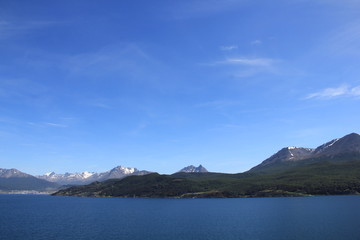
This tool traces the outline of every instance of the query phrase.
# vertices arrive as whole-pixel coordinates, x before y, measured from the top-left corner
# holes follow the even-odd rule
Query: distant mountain
[[[338,139],[335,139],[322,145],[318,147],[314,150],[313,155],[317,157],[320,156],[334,156],[342,154],[355,153],[360,153],[360,135],[356,133],[352,133],[350,134]]]
[[[73,173],[57,174],[54,172],[50,172],[40,176],[36,176],[40,179],[43,179],[52,182],[57,183],[63,185],[74,185],[90,183],[98,174],[96,173],[90,172],[84,171],[86,172],[78,173]]]
[[[250,171],[254,171],[274,169],[278,167],[283,167],[296,166],[302,164],[313,163],[319,161],[339,161],[360,160],[360,135],[356,133],[352,133],[341,138],[334,139],[314,149],[309,148],[295,147],[287,147],[282,149],[273,155],[269,158],[265,160],[260,164],[252,168]]]
[[[12,191],[16,190],[19,191],[23,190],[44,191],[49,191],[57,189],[59,186],[58,184],[46,181],[46,180],[39,179],[31,175],[22,172],[16,169],[4,169],[0,168],[0,190],[5,191]]]
[[[314,149],[297,147],[287,147],[282,149],[264,161],[259,165],[256,167],[261,167],[273,164],[280,162],[293,161],[297,161],[308,158],[313,154]]]
[[[120,180],[116,179],[93,183],[88,185],[68,188],[59,191],[53,195],[68,196],[120,197],[171,198],[188,198],[259,197],[334,195],[360,194],[360,134],[353,133],[324,144],[315,149],[292,147],[284,148],[249,171],[244,173],[234,174],[209,173],[203,174],[193,174],[197,168],[193,166],[186,167],[179,172],[171,175],[160,175],[155,173],[144,176],[131,176]]]
[[[16,169],[4,169],[0,168],[0,178],[27,178],[31,177],[31,175],[24,173]]]
[[[114,168],[109,171],[105,172],[99,174],[99,180],[97,181],[102,181],[110,179],[120,179],[128,176],[135,175],[145,175],[151,173],[150,171],[140,170],[139,170],[136,168],[129,168],[121,166],[119,166]]]
[[[96,181],[104,181],[110,179],[120,179],[128,176],[135,175],[144,175],[152,172],[146,171],[141,171],[135,168],[129,168],[121,166],[118,166],[108,171],[99,173],[93,172],[87,172],[87,171],[80,173],[73,173],[57,174],[53,172],[47,173],[43,175],[37,177],[48,181],[57,183],[63,185],[81,185],[90,183]]]
[[[177,172],[193,173],[204,173],[208,172],[206,168],[205,168],[201,165],[200,165],[197,167],[196,167],[192,165],[185,167],[179,171]]]
[[[301,165],[291,169],[285,169],[275,172],[248,173],[230,174],[194,174],[189,173],[168,175],[160,175],[156,173],[150,174],[143,176],[132,176],[121,179],[114,179],[101,182],[95,182],[89,185],[77,186],[61,190],[53,194],[57,196],[87,196],[94,197],[165,198],[223,198],[246,197],[274,197],[297,196],[338,195],[360,194],[360,161],[350,161],[346,162],[319,162],[306,165]]]

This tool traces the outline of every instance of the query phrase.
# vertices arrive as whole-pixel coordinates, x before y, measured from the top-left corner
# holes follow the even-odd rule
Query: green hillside
[[[194,198],[215,197],[219,198],[228,197],[262,197],[285,196],[333,195],[356,194],[360,193],[360,161],[328,161],[325,160],[321,161],[291,168],[279,169],[266,172],[250,172],[238,174],[198,173],[179,173],[172,175],[160,175],[155,173],[143,176],[131,176],[121,180],[110,180],[103,182],[97,182],[84,186],[72,187],[58,192],[53,195],[74,196],[119,197],[167,198]]]

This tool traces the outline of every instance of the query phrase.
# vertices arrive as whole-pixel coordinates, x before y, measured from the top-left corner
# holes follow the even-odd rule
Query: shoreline
[[[7,195],[50,195],[56,192],[52,191],[48,192],[42,191],[24,190],[17,190],[15,191],[0,191],[0,194]]]

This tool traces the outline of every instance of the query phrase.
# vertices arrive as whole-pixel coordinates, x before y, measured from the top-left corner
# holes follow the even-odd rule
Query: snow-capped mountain
[[[89,172],[85,171],[86,172],[78,173],[73,173],[57,174],[54,172],[50,172],[45,174],[41,176],[37,176],[38,178],[46,180],[51,182],[55,182],[61,184],[83,184],[89,182],[91,182],[91,179],[95,178],[98,174],[93,172]]]
[[[18,178],[22,177],[20,178],[32,177],[31,175],[24,173],[18,170],[13,168],[14,169],[4,169],[0,168],[0,178],[14,178],[14,177]]]
[[[285,147],[267,159],[262,162],[259,166],[264,166],[269,165],[275,163],[289,161],[296,161],[310,157],[314,150],[314,149],[309,148],[295,147]]]
[[[185,167],[179,171],[178,172],[194,173],[204,172],[208,172],[206,168],[205,168],[201,165],[200,165],[197,167],[196,167],[192,165]]]
[[[360,152],[360,135],[356,133],[351,133],[351,134],[344,136],[344,137],[332,140],[318,147],[314,150],[314,155],[321,156],[327,156],[353,152]]]
[[[143,174],[138,174],[140,171],[138,169],[134,168],[129,168],[121,166],[119,166],[110,170],[99,174],[99,178],[102,180],[103,178],[104,180],[111,179],[117,179],[125,177],[131,175],[141,175]]]
[[[55,183],[50,182],[40,179],[37,178],[29,174],[20,171],[16,169],[4,169],[0,168],[0,191],[26,190],[45,191],[53,190],[58,188],[59,186]]]
[[[149,171],[141,171],[135,168],[129,168],[121,166],[118,166],[108,171],[99,173],[86,171],[79,173],[73,173],[57,174],[54,172],[47,173],[41,176],[37,176],[38,178],[64,185],[87,184],[96,181],[104,181],[110,179],[118,179],[123,178],[127,176],[134,175],[144,175],[150,173]]]
[[[360,154],[360,135],[356,133],[352,133],[340,138],[334,139],[314,149],[310,148],[294,147],[287,147],[282,149],[264,161],[250,170],[258,170],[264,167],[272,166],[279,163],[288,162],[292,162],[309,159],[323,158],[324,157],[331,159],[336,157],[342,154]]]
[[[315,149],[314,148],[314,153],[316,154],[320,154],[324,152],[325,150],[326,152],[326,149],[330,147],[339,140],[339,138],[335,138],[337,139],[334,139],[320,146]]]

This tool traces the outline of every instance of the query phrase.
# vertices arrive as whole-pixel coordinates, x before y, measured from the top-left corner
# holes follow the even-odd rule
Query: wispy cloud
[[[331,34],[324,39],[319,49],[320,50],[326,53],[327,57],[331,53],[336,55],[340,55],[360,56],[360,21],[358,20],[350,23],[351,24],[342,25],[334,30]]]
[[[62,123],[48,122],[27,122],[27,124],[35,127],[42,127],[40,128],[47,127],[63,128],[67,128],[69,126],[67,125]]]
[[[221,45],[220,50],[225,51],[230,51],[238,49],[238,46],[236,45],[229,45],[227,46],[222,46]]]
[[[212,63],[201,64],[205,66],[220,67],[224,67],[227,75],[231,75],[236,78],[244,78],[251,77],[258,74],[267,74],[265,73],[275,74],[279,72],[277,65],[281,61],[277,59],[268,58],[254,57],[230,57],[220,61],[210,62]]]
[[[94,98],[92,99],[85,99],[81,101],[80,100],[80,104],[87,106],[99,108],[106,109],[112,109],[114,108],[114,104],[112,104],[116,101],[115,99],[105,98]]]
[[[274,59],[266,58],[247,58],[241,57],[239,58],[229,58],[224,61],[219,62],[217,63],[224,64],[231,64],[238,65],[255,66],[261,66],[265,67],[267,66],[271,66],[275,61]]]
[[[47,122],[43,124],[47,125],[46,126],[54,127],[58,127],[63,128],[67,127],[67,125],[57,123]]]
[[[351,87],[347,85],[341,85],[341,86],[334,88],[327,88],[314,93],[312,93],[305,97],[305,99],[315,99],[313,98],[322,99],[329,99],[339,97],[360,97],[360,86],[352,87]]]
[[[67,127],[67,125],[59,123],[45,122],[47,123],[43,123],[47,126],[52,127],[59,127],[63,128]]]
[[[262,43],[262,41],[260,40],[253,40],[253,42],[252,40],[250,44],[253,45],[261,45]]]

